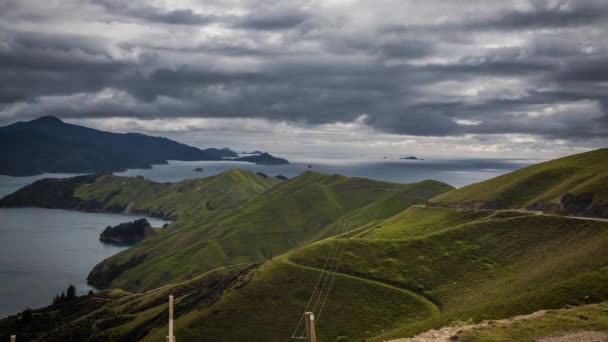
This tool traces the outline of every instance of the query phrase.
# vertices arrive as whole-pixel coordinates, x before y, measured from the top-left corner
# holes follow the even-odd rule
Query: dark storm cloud
[[[174,117],[250,117],[318,124],[365,119],[365,124],[389,133],[432,136],[519,133],[571,139],[606,136],[608,129],[607,109],[608,47],[605,41],[607,5],[599,1],[532,1],[527,6],[508,8],[502,1],[482,2],[484,10],[475,15],[475,2],[461,2],[445,10],[442,2],[382,3],[370,9],[365,3],[334,7],[314,1],[267,2],[237,1],[227,3],[210,1],[199,7],[163,8],[137,2],[80,1],[46,9],[27,1],[6,3],[0,39],[0,119],[8,120],[52,114],[68,118],[101,117],[169,118]],[[424,18],[416,12],[434,14]],[[450,17],[447,22],[434,17]]]
[[[492,18],[463,24],[463,26],[471,29],[500,30],[513,30],[555,28],[561,29],[568,27],[586,26],[606,20],[608,17],[608,4],[604,1],[588,0],[586,1],[558,1],[554,2],[542,1],[532,1],[533,6],[533,10],[527,11],[504,11]]]
[[[309,16],[305,13],[290,13],[278,12],[280,13],[264,14],[265,13],[260,14],[254,13],[236,20],[232,24],[233,26],[244,29],[261,30],[282,30],[294,28],[309,19]]]
[[[115,15],[135,18],[145,21],[176,25],[202,25],[211,23],[222,20],[219,16],[209,15],[197,13],[188,8],[184,9],[167,10],[145,5],[139,5],[135,2],[126,1],[104,0],[98,0],[93,2],[101,6],[109,12]]]
[[[220,15],[201,13],[197,13],[188,8],[168,10],[156,7],[136,3],[112,0],[97,0],[95,3],[101,6],[107,11],[115,15],[125,18],[131,18],[153,23],[159,23],[171,25],[185,25],[202,26],[212,24],[216,24],[236,28],[248,30],[281,30],[293,28],[301,24],[311,17],[306,13],[297,8],[290,8],[280,11],[273,10],[269,11],[265,11],[263,7],[244,15],[238,15],[226,14]]]

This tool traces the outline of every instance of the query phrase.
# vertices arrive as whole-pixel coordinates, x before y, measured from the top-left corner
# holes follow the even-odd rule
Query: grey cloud
[[[598,22],[608,19],[608,4],[604,1],[590,1],[567,1],[561,2],[539,1],[532,2],[535,4],[533,11],[507,11],[500,13],[493,18],[471,22],[463,26],[472,29],[500,30],[504,29],[511,30],[575,27],[580,26],[588,26]]]
[[[608,118],[605,83],[608,79],[608,53],[601,34],[587,34],[591,25],[595,31],[606,32],[608,25],[600,19],[608,12],[601,2],[567,2],[569,7],[550,7],[544,2],[536,2],[530,11],[496,9],[476,20],[451,12],[456,19],[443,23],[420,23],[404,26],[408,19],[394,20],[381,16],[349,19],[350,12],[328,13],[299,2],[256,6],[256,1],[238,2],[240,15],[201,9],[165,9],[105,0],[94,2],[106,14],[98,20],[111,28],[114,20],[123,22],[131,17],[143,22],[128,24],[145,26],[127,39],[118,31],[101,38],[90,30],[70,35],[42,27],[37,31],[5,30],[0,37],[0,76],[4,85],[0,91],[0,116],[34,116],[51,114],[69,118],[124,116],[141,118],[182,116],[189,117],[251,117],[313,123],[349,122],[365,114],[369,125],[383,132],[425,136],[519,133],[573,139],[607,136]],[[530,113],[561,105],[571,112],[536,117]],[[183,25],[177,34],[167,25]],[[151,35],[147,29],[155,24],[160,29]],[[209,24],[217,24],[220,29],[207,31]],[[462,124],[463,119],[479,123],[475,125]],[[16,20],[35,25],[23,16]]]
[[[203,25],[223,20],[219,16],[196,13],[190,9],[165,10],[151,6],[141,5],[134,5],[130,2],[110,0],[98,0],[94,2],[101,6],[110,13],[117,15],[131,17],[146,21],[153,22],[175,25]]]
[[[265,14],[253,13],[242,18],[237,19],[231,24],[235,27],[244,29],[261,30],[282,30],[294,28],[309,19],[309,15],[301,12],[289,13],[284,13],[281,12],[277,13]]]

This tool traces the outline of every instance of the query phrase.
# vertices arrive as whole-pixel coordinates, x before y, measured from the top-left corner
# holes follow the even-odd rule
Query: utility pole
[[[169,298],[168,313],[169,311],[169,333],[166,339],[167,342],[176,342],[173,329],[173,295],[170,295]]]
[[[316,335],[314,314],[311,312],[307,312],[303,315],[305,315],[306,328],[306,332],[307,342],[317,342]]]

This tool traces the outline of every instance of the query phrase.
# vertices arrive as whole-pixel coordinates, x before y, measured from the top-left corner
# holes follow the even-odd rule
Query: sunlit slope
[[[534,165],[485,181],[454,190],[439,196],[431,200],[432,203],[443,205],[463,204],[476,202],[480,206],[503,208],[519,208],[529,206],[539,202],[554,204],[558,204],[562,195],[569,193],[578,196],[588,194],[593,194],[589,204],[599,206],[608,206],[608,149],[600,149],[593,151],[579,154]]]
[[[280,184],[265,192],[252,197],[241,207],[222,216],[200,219],[195,215],[188,216],[188,226],[180,229],[170,229],[165,233],[103,261],[92,273],[93,282],[99,285],[134,290],[147,290],[167,283],[186,280],[217,267],[241,263],[248,263],[268,259],[305,244],[337,233],[339,229],[337,222],[347,219],[357,224],[389,217],[415,204],[423,203],[429,198],[452,189],[449,185],[431,180],[413,184],[399,184],[308,172]]]

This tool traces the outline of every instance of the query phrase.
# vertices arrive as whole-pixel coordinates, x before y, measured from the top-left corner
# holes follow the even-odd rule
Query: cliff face
[[[566,193],[561,196],[558,204],[554,203],[545,203],[541,201],[536,202],[525,208],[529,210],[542,211],[546,213],[550,213],[568,216],[579,216],[603,218],[608,218],[608,206],[599,205],[594,203],[594,193],[589,192],[577,195]]]
[[[114,227],[108,226],[100,235],[100,241],[108,243],[115,243],[119,244],[140,242],[156,234],[148,221],[144,218],[132,222],[122,223]]]
[[[542,212],[546,214],[554,214],[566,216],[574,216],[604,218],[608,218],[608,206],[599,205],[594,203],[594,193],[586,193],[578,195],[566,193],[559,198],[559,203],[552,203],[541,201],[537,201],[525,207],[526,210]],[[522,208],[515,206],[511,207],[503,205],[496,201],[471,201],[460,203],[438,203],[428,202],[426,206],[431,207],[458,208],[463,209],[489,209],[491,210],[518,209]]]

